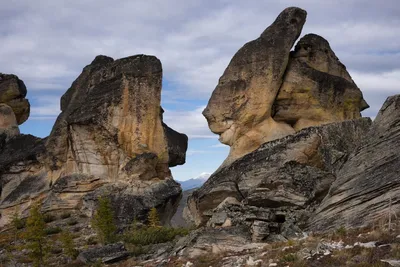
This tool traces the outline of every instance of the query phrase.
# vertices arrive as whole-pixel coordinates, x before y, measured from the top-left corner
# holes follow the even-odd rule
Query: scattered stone
[[[80,253],[78,257],[79,260],[85,263],[94,263],[100,260],[102,262],[108,264],[108,263],[112,263],[120,261],[128,257],[130,255],[129,254],[126,250],[124,244],[120,242],[120,243],[111,244],[100,247],[89,249]]]
[[[389,260],[382,260],[380,261],[385,262],[389,264],[391,265],[389,266],[400,267],[400,260],[391,260],[387,259]]]
[[[365,243],[357,242],[354,244],[354,246],[358,246],[366,248],[372,248],[376,247],[376,245],[377,241],[374,241]]]
[[[257,260],[254,260],[252,256],[249,256],[248,260],[246,262],[247,266],[256,266],[262,263],[263,261],[261,259]]]

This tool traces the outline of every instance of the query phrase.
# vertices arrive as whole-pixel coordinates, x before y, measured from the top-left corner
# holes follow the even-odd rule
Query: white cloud
[[[364,92],[372,91],[376,91],[384,93],[385,91],[388,92],[398,91],[400,94],[400,68],[389,72],[377,73],[369,73],[355,72],[357,71],[352,72],[352,78],[361,89]]]
[[[202,154],[209,153],[209,151],[201,150],[189,150],[186,152],[186,156],[191,156],[197,154]]]
[[[195,99],[205,102],[210,96],[225,68],[236,51],[245,43],[257,37],[276,17],[285,7],[295,5],[307,9],[308,15],[303,34],[314,32],[326,38],[341,61],[350,69],[350,73],[360,88],[364,91],[372,110],[378,110],[384,97],[377,99],[372,93],[389,94],[400,90],[397,86],[400,67],[400,6],[397,0],[374,1],[352,0],[302,0],[264,1],[190,0],[118,1],[110,6],[110,1],[102,0],[75,1],[70,4],[62,1],[22,0],[0,5],[0,64],[2,72],[17,74],[27,85],[30,98],[51,93],[59,98],[86,65],[98,54],[105,54],[117,58],[141,53],[154,54],[163,61],[164,77],[174,85],[172,91],[163,94],[169,101]],[[173,128],[186,133],[192,138],[218,138],[209,131],[200,109],[185,111],[170,110],[164,114],[167,122]],[[33,102],[32,115],[37,117],[58,115],[59,103],[59,99],[50,102]]]
[[[216,144],[209,147],[213,148],[228,148],[230,147],[221,143],[220,143],[218,144]]]
[[[218,138],[218,136],[211,133],[208,127],[207,120],[203,117],[202,112],[206,106],[202,106],[193,110],[187,111],[181,111],[165,110],[164,117],[164,122],[170,127],[179,132],[187,134],[189,138]]]

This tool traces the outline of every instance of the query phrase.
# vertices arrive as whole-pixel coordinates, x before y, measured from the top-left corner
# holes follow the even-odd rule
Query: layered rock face
[[[341,226],[348,227],[354,227],[369,226],[379,221],[384,222],[388,222],[390,216],[395,219],[400,208],[400,181],[398,173],[400,166],[400,95],[396,95],[388,98],[382,107],[373,123],[372,128],[365,137],[361,145],[351,154],[349,158],[337,174],[337,178],[330,189],[328,194],[316,212],[316,216],[311,219],[309,223],[309,228],[313,230],[323,231]]]
[[[193,220],[198,225],[206,225],[216,227],[246,225],[254,234],[254,241],[261,241],[282,233],[286,238],[300,231],[305,227],[308,219],[327,193],[332,183],[336,178],[335,173],[346,160],[348,154],[356,148],[365,133],[369,129],[371,121],[367,118],[352,120],[304,129],[293,135],[263,144],[260,148],[236,161],[229,166],[222,168],[213,174],[209,180],[198,190],[194,192],[188,201],[188,207]]]
[[[40,199],[46,211],[65,209],[78,209],[90,216],[94,210],[98,196],[107,194],[111,199],[119,223],[129,223],[133,218],[144,219],[150,208],[157,207],[163,223],[168,223],[180,198],[181,188],[172,178],[169,167],[184,163],[187,146],[187,136],[174,131],[162,122],[162,110],[160,106],[162,71],[161,62],[154,56],[138,55],[117,60],[104,56],[99,56],[89,65],[84,68],[82,73],[62,97],[61,102],[61,112],[49,137],[42,139],[21,135],[9,141],[1,152],[4,157],[14,149],[18,157],[0,161],[2,168],[1,178],[2,190],[0,207],[2,212],[1,223],[5,224],[9,218],[9,214],[18,208],[24,214],[33,200]],[[23,150],[18,146],[25,141],[32,150]]]
[[[301,32],[307,13],[299,8],[287,8],[281,13],[273,24],[265,30],[259,38],[244,45],[235,55],[221,78],[203,114],[207,119],[211,131],[220,135],[220,141],[231,146],[229,156],[222,165],[201,188],[194,192],[188,199],[186,215],[198,225],[205,225],[209,227],[242,228],[251,233],[253,241],[278,240],[293,237],[307,227],[314,213],[336,179],[340,169],[361,142],[371,126],[371,119],[361,118],[360,112],[368,107],[361,92],[326,40],[320,36],[309,33],[299,40],[293,51],[289,51]]]
[[[352,80],[345,67],[338,59],[325,39],[315,34],[306,35],[298,43],[294,51],[289,52],[294,43],[299,36],[306,19],[306,12],[300,8],[286,8],[277,18],[274,23],[265,30],[259,38],[246,44],[235,54],[216,87],[203,114],[206,118],[212,132],[220,135],[220,141],[230,146],[230,153],[223,165],[228,165],[235,160],[255,150],[263,143],[286,136],[307,127],[361,117],[360,112],[368,106],[364,100],[361,92]]]

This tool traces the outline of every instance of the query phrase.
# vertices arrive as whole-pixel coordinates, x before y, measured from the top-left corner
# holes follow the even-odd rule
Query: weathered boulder
[[[29,102],[25,97],[27,93],[26,87],[23,81],[16,76],[11,74],[6,74],[0,73],[0,103],[6,104],[11,107],[15,115],[18,124],[20,125],[28,119],[30,112],[30,106]]]
[[[117,60],[104,56],[99,56],[89,65],[84,68],[82,73],[74,82],[61,99],[61,112],[49,137],[42,140],[27,140],[32,137],[20,136],[32,150],[23,151],[21,147],[16,149],[16,154],[21,155],[21,159],[0,158],[0,166],[5,165],[0,174],[0,179],[3,190],[1,194],[0,209],[2,214],[0,224],[6,223],[9,219],[5,214],[17,209],[24,214],[33,199],[41,199],[43,211],[54,211],[66,209],[78,209],[91,217],[95,209],[99,195],[106,195],[110,197],[119,225],[129,224],[136,217],[144,220],[149,209],[156,207],[163,223],[168,224],[178,205],[181,194],[180,185],[173,180],[169,167],[184,163],[188,137],[171,129],[162,122],[162,110],[160,106],[162,71],[161,62],[155,56],[138,55]],[[1,153],[7,156],[18,140],[5,145]],[[38,186],[30,188],[22,185],[34,180]],[[20,170],[18,175],[13,174],[14,169]],[[41,151],[31,156],[30,151]]]
[[[281,137],[294,132],[290,126],[284,123],[279,123],[272,119],[271,114],[274,101],[283,80],[283,76],[288,63],[290,50],[300,34],[306,18],[306,11],[294,7],[285,9],[269,27],[262,33],[260,37],[244,45],[234,56],[226,69],[213,93],[203,114],[206,118],[212,132],[220,135],[220,141],[232,147],[226,164],[254,150],[267,141]]]
[[[315,126],[323,124],[351,119],[360,118],[361,116],[360,112],[368,107],[360,90],[352,80],[345,67],[338,59],[330,47],[329,43],[323,37],[313,34],[307,34],[297,43],[295,49],[291,54],[288,66],[285,75],[283,83],[275,100],[273,117],[276,121],[288,123],[293,127],[295,131],[311,126]]]
[[[100,262],[108,264],[120,261],[128,257],[130,253],[126,249],[123,243],[114,243],[116,244],[111,244],[100,247],[93,248],[83,251],[78,255],[78,259],[84,263],[95,263]]]
[[[188,211],[194,222],[198,225],[203,225],[209,221],[221,225],[229,218],[231,225],[245,225],[258,233],[262,232],[260,227],[268,225],[269,229],[263,229],[264,233],[273,233],[278,234],[284,231],[290,234],[293,228],[297,229],[305,227],[306,221],[327,193],[332,183],[335,179],[335,173],[346,160],[348,155],[356,148],[362,138],[369,129],[371,121],[368,117],[303,129],[297,133],[277,140],[265,143],[255,151],[216,171],[200,189],[196,190],[188,200]],[[227,205],[219,206],[226,198],[235,199],[242,204],[238,205],[233,201],[229,201]],[[256,221],[264,221],[268,224],[260,223]],[[256,226],[251,226],[256,222]]]
[[[253,151],[266,142],[281,138],[307,127],[351,119],[360,118],[362,110],[368,107],[361,92],[354,82],[344,66],[336,56],[325,39],[315,34],[306,34],[297,44],[294,51],[289,51],[300,34],[306,18],[306,11],[293,7],[284,10],[271,25],[263,32],[259,38],[244,45],[234,56],[219,81],[203,113],[207,120],[211,131],[220,135],[219,141],[230,146],[230,153],[222,166],[227,166],[235,160]]]
[[[12,109],[12,108],[5,104],[0,104],[0,135],[2,135],[4,140],[5,141],[11,138],[20,134],[20,133],[15,115]]]
[[[364,138],[360,146],[351,154],[346,162],[340,169],[337,174],[337,178],[330,189],[329,192],[316,212],[316,216],[312,218],[309,223],[309,228],[313,230],[320,231],[331,229],[335,229],[341,226],[348,227],[353,227],[368,226],[378,221],[387,222],[389,218],[389,213],[394,218],[400,207],[400,181],[398,173],[400,166],[400,95],[396,95],[388,98],[382,107],[372,125],[371,129]]]

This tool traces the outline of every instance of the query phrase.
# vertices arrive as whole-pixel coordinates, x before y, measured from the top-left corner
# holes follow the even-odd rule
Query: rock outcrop
[[[290,50],[300,34],[306,18],[306,12],[298,8],[286,8],[277,18],[274,23],[263,32],[260,37],[246,44],[235,54],[218,83],[206,108],[203,113],[207,120],[211,131],[220,135],[220,141],[232,147],[227,162],[229,162],[254,150],[267,141],[280,138],[295,131],[287,124],[279,123],[272,119],[272,106],[283,80],[284,75],[289,59]]]
[[[28,119],[30,112],[30,107],[29,100],[25,99],[27,92],[26,86],[23,81],[16,76],[11,74],[4,74],[0,73],[0,103],[8,105],[12,109],[18,124],[19,125],[26,121]]]
[[[210,227],[244,227],[252,233],[252,241],[279,240],[295,236],[303,230],[336,179],[338,171],[361,142],[371,126],[371,119],[361,118],[361,111],[368,107],[361,92],[342,63],[338,59],[326,39],[314,34],[308,34],[299,40],[293,51],[289,51],[300,34],[306,18],[306,12],[298,8],[287,8],[278,17],[273,24],[264,31],[259,38],[244,45],[235,55],[222,76],[203,113],[207,120],[211,131],[220,135],[220,141],[231,146],[229,156],[222,165],[201,188],[194,192],[188,199],[188,207],[185,215],[192,219],[196,225],[204,225]]]
[[[400,208],[400,181],[398,173],[400,166],[400,95],[396,95],[388,98],[382,107],[373,123],[372,128],[364,138],[362,144],[351,154],[346,162],[337,173],[337,178],[331,187],[329,193],[317,210],[316,215],[310,220],[309,228],[318,231],[325,231],[331,229],[335,229],[341,226],[346,227],[354,227],[369,226],[380,221],[384,223],[388,222],[390,216],[395,219]]]
[[[188,201],[188,207],[193,220],[198,225],[206,225],[214,227],[246,225],[253,234],[254,241],[262,241],[280,234],[286,237],[290,237],[304,229],[308,219],[327,193],[331,185],[336,178],[335,173],[346,160],[348,155],[356,148],[363,136],[369,129],[371,122],[367,117],[358,119],[329,124],[323,126],[304,129],[293,135],[263,144],[260,148],[236,161],[227,167],[223,167],[213,174],[203,186],[192,194]]]
[[[174,131],[162,122],[162,110],[160,106],[162,71],[161,62],[155,56],[138,55],[117,60],[104,56],[99,56],[89,65],[84,68],[82,73],[62,97],[61,102],[61,112],[49,137],[44,139],[23,135],[17,136],[6,143],[0,153],[1,177],[0,225],[8,223],[10,214],[18,210],[25,216],[31,203],[40,200],[43,204],[43,211],[55,211],[69,209],[79,210],[91,217],[99,195],[109,195],[119,224],[129,224],[135,217],[144,220],[149,209],[155,207],[159,210],[161,222],[167,224],[174,213],[181,195],[181,188],[172,178],[169,167],[184,163],[187,146],[187,136]],[[6,156],[13,152],[12,158]]]
[[[203,114],[206,118],[212,132],[220,135],[220,141],[230,146],[230,153],[223,166],[228,165],[237,159],[253,151],[266,142],[292,134],[306,127],[362,117],[359,112],[368,107],[364,100],[361,92],[352,80],[345,67],[337,58],[325,39],[315,34],[309,34],[305,36],[298,42],[294,51],[290,52],[294,43],[299,36],[306,19],[306,12],[300,8],[286,8],[269,27],[263,32],[259,38],[246,44],[235,54],[218,83]]]
[[[20,134],[19,128],[17,122],[15,115],[11,107],[5,104],[0,104],[0,135],[4,141],[9,139]]]
[[[359,112],[369,107],[363,98],[361,91],[352,80],[345,67],[337,58],[325,39],[315,34],[307,34],[297,42],[295,49],[291,54],[283,83],[275,100],[274,105],[274,113],[273,118],[277,121],[289,124],[297,131],[310,126],[316,126],[328,123],[358,118],[362,117]]]

